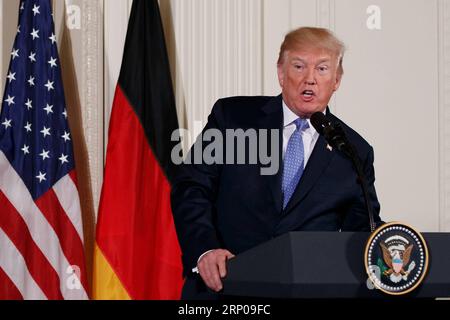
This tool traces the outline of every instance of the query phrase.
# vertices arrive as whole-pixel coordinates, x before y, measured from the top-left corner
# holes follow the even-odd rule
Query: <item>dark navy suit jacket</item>
[[[277,174],[269,176],[260,175],[262,164],[183,164],[172,185],[172,209],[177,232],[183,255],[184,274],[192,277],[191,269],[195,267],[199,256],[210,249],[224,248],[236,255],[280,235],[292,231],[360,231],[369,230],[369,221],[361,189],[351,162],[337,150],[330,151],[324,138],[319,137],[299,183],[285,210],[283,210],[281,185],[282,171],[282,144],[283,120],[282,99],[281,95],[276,97],[234,97],[219,100],[214,106],[204,131],[213,128],[225,133],[225,129],[279,129],[279,149],[272,152],[278,152],[281,165]],[[363,164],[370,191],[370,197],[376,215],[375,220],[379,222],[379,206],[374,185],[373,148],[357,133],[328,112],[328,117],[334,121],[340,122],[349,140],[355,147]],[[210,142],[197,141],[204,149]]]

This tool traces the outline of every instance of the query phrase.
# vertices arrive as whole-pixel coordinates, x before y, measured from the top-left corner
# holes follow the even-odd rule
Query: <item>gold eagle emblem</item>
[[[415,264],[407,270],[404,269],[409,264],[413,247],[413,245],[409,245],[405,250],[391,249],[391,250],[382,243],[379,243],[382,249],[383,255],[383,259],[389,269],[384,271],[384,275],[390,277],[393,282],[398,283],[402,278],[405,280],[412,269],[414,268]]]

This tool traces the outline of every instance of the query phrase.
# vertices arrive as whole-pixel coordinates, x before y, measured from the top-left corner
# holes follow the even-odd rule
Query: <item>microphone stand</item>
[[[311,122],[319,134],[323,135],[329,144],[340,151],[351,160],[358,176],[358,183],[360,184],[363,194],[366,208],[368,213],[371,232],[375,232],[376,226],[374,215],[374,210],[369,198],[369,187],[364,172],[363,166],[354,146],[347,139],[344,131],[339,123],[332,124],[322,112],[316,112],[311,117]]]
[[[361,187],[364,197],[366,207],[369,217],[370,228],[371,232],[374,232],[376,228],[376,224],[374,218],[374,212],[373,207],[370,201],[368,184],[366,179],[361,161],[354,148],[348,141],[347,144],[343,146],[340,150],[349,157],[353,164],[356,171],[358,177],[358,181]]]

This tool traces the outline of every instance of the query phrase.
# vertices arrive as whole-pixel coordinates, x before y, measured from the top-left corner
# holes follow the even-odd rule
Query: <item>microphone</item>
[[[311,123],[318,133],[323,136],[330,145],[346,155],[352,162],[357,174],[358,178],[364,197],[366,207],[369,217],[370,228],[372,232],[376,229],[376,224],[374,221],[374,213],[373,207],[370,201],[368,184],[364,172],[363,166],[354,146],[348,141],[344,131],[339,123],[334,123],[327,118],[322,112],[315,112],[310,119]]]
[[[351,152],[349,143],[342,128],[339,123],[332,123],[322,112],[317,112],[312,115],[310,119],[311,123],[316,130],[319,134],[324,136],[328,143],[333,147],[346,154],[350,157],[354,156],[347,153]]]

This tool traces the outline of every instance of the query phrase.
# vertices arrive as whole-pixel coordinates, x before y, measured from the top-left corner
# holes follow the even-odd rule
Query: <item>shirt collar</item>
[[[284,122],[283,127],[285,127],[293,123],[298,117],[293,111],[289,109],[283,99],[283,116]]]
[[[283,120],[284,118],[283,128],[284,128],[292,124],[298,118],[299,118],[286,104],[283,99],[282,106],[283,104]],[[312,125],[309,118],[307,121],[309,125],[308,129],[304,130],[307,132],[314,136],[314,135],[318,134],[318,133]],[[327,111],[324,111],[324,115],[325,113]]]

